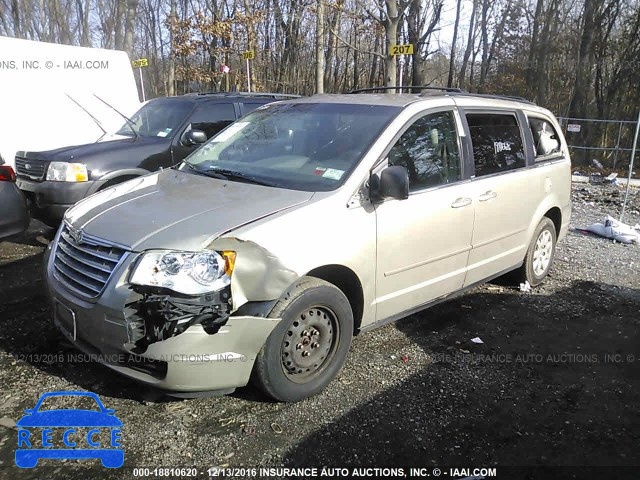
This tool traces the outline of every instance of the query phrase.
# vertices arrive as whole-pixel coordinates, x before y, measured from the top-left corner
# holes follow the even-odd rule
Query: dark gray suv
[[[242,116],[269,102],[290,97],[289,95],[262,93],[202,93],[152,99],[143,105],[130,119],[125,117],[124,125],[114,134],[105,136],[95,143],[67,147],[41,152],[18,152],[15,160],[18,187],[24,192],[30,202],[33,216],[52,226],[58,226],[67,209],[80,200],[96,192],[130,179],[177,164],[209,138]]]

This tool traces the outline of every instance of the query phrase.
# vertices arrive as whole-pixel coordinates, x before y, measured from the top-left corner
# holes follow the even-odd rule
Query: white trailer
[[[0,36],[0,154],[8,164],[13,165],[16,151],[42,151],[72,145],[91,143],[97,141],[107,132],[113,132],[124,123],[123,118],[96,97],[102,99],[126,115],[132,115],[140,106],[138,92],[130,60],[126,52],[103,49],[78,47],[10,38]]]

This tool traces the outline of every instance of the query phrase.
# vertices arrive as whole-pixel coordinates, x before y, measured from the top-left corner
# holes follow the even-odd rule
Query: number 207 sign
[[[413,55],[414,53],[414,48],[413,44],[397,44],[391,46],[391,55],[395,56],[398,55]]]

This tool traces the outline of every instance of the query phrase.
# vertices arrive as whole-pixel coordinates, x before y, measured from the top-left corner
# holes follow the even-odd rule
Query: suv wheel
[[[549,271],[555,254],[556,234],[555,224],[548,218],[546,217],[541,220],[534,233],[532,241],[529,247],[523,264],[518,273],[517,278],[522,282],[528,281],[531,286],[534,287],[542,283]]]
[[[353,331],[353,315],[349,302],[340,289],[325,281],[311,277],[302,277],[283,296],[269,314],[269,318],[283,318],[271,334],[257,356],[252,379],[255,384],[268,395],[277,400],[288,402],[298,401],[320,392],[338,373],[345,361],[351,342]]]

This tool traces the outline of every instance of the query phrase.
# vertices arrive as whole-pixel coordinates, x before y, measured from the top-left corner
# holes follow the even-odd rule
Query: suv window
[[[478,114],[473,113],[465,115],[469,126],[473,150],[475,169],[475,175],[478,177],[520,168],[526,166],[525,153],[520,129],[514,114]]]
[[[230,103],[207,102],[197,107],[190,120],[191,128],[204,131],[209,139],[236,120],[234,105]]]
[[[241,115],[245,115],[253,111],[266,103],[268,103],[268,101],[266,102],[243,102],[240,104],[241,108]]]
[[[120,135],[133,136],[132,128],[136,134],[143,137],[148,137],[153,136],[164,137],[171,136],[184,120],[187,115],[192,108],[192,103],[178,99],[170,98],[158,98],[150,101],[141,107],[131,118],[131,123],[127,122],[115,133]]]
[[[416,120],[401,136],[388,154],[389,165],[397,165],[406,167],[409,174],[409,183],[411,191],[423,189],[457,181],[461,179],[460,157],[458,145],[458,136],[453,111],[444,111],[423,116]]]
[[[528,118],[534,142],[534,147],[536,159],[540,157],[544,157],[558,153],[561,151],[561,146],[559,138],[553,126],[548,121],[538,118],[530,117]]]

